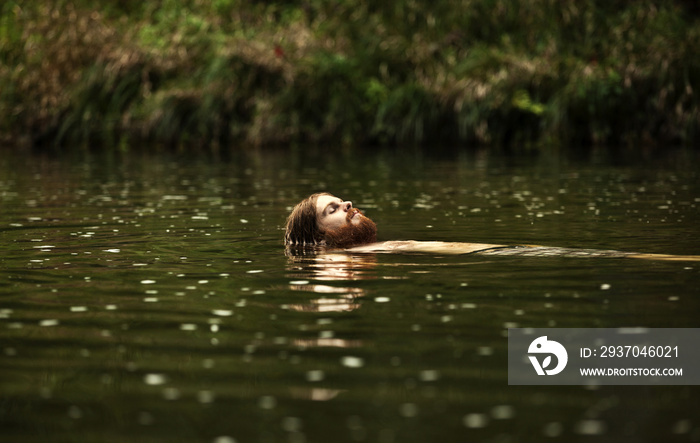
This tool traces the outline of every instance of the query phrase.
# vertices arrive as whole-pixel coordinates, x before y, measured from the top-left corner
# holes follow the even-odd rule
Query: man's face
[[[344,201],[332,195],[322,195],[317,198],[316,207],[316,220],[318,228],[323,234],[328,245],[334,247],[341,247],[345,248],[357,245],[376,241],[376,225],[370,219],[366,217],[357,209],[353,208],[351,201]]]
[[[317,225],[322,232],[326,232],[330,230],[334,230],[346,225],[348,222],[347,216],[349,211],[352,211],[352,202],[348,201],[343,201],[339,198],[331,195],[323,195],[318,197],[316,204],[316,219]],[[360,219],[355,220],[355,214],[354,213],[351,220],[356,222]]]

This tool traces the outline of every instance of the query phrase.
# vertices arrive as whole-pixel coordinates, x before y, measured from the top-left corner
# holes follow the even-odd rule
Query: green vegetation
[[[694,1],[608,0],[404,0],[396,2],[297,0],[284,1],[242,0],[120,0],[109,3],[96,0],[6,1],[0,7],[0,133],[4,139],[48,146],[95,144],[126,147],[139,141],[174,147],[259,145],[296,143],[481,144],[520,146],[661,143],[697,143],[700,137],[700,56],[700,14]]]

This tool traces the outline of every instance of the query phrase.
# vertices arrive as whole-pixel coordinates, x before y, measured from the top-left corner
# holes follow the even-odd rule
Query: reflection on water
[[[378,223],[380,240],[410,239],[505,244],[530,244],[674,254],[699,253],[700,185],[695,157],[674,156],[614,164],[605,160],[525,159],[462,155],[444,160],[388,151],[358,157],[257,152],[221,162],[206,159],[106,158],[74,162],[29,155],[0,157],[0,424],[0,441],[11,441],[400,442],[449,441],[696,441],[700,435],[697,386],[551,387],[507,386],[507,327],[698,327],[700,271],[696,263],[599,258],[418,254],[285,253],[282,241],[284,219],[292,206],[311,192],[325,190],[349,199]]]
[[[365,254],[328,253],[299,250],[287,247],[286,254],[289,258],[288,275],[299,280],[290,281],[289,288],[295,291],[309,292],[322,295],[307,301],[303,304],[297,304],[287,305],[288,309],[303,311],[328,312],[337,311],[351,311],[362,306],[355,300],[366,295],[365,290],[359,287],[330,285],[326,284],[311,284],[310,280],[334,282],[347,282],[375,278],[373,271],[377,264],[376,256]],[[329,347],[331,342],[336,346],[359,346],[358,343],[347,343],[334,339],[326,338],[318,342]]]
[[[321,251],[317,252],[309,251],[293,251],[288,247],[287,254],[290,260],[290,271],[295,275],[308,276],[318,280],[345,280],[352,281],[376,278],[373,272],[377,265],[377,261],[375,255],[367,254],[337,253]]]

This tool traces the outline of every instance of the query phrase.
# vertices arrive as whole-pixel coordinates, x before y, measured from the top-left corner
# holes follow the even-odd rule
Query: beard
[[[346,219],[347,223],[339,228],[324,232],[324,239],[327,246],[335,248],[348,248],[364,244],[376,242],[376,234],[377,230],[376,225],[372,220],[364,216],[357,208],[348,212]],[[357,224],[352,223],[352,217],[360,217]]]

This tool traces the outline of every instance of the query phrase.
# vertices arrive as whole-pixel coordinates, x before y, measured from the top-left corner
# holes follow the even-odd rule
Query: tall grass
[[[0,7],[0,133],[3,139],[23,140],[41,146],[104,145],[126,148],[136,141],[178,147],[215,149],[243,145],[288,144],[293,142],[415,144],[451,143],[532,146],[548,143],[563,145],[696,143],[699,135],[700,46],[700,13],[692,2],[638,0],[470,0],[375,2],[365,0],[260,2],[251,0],[121,1],[107,3],[94,0],[6,1]]]

